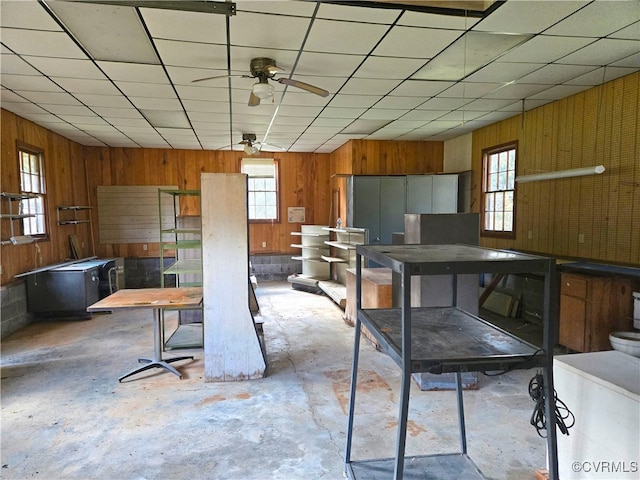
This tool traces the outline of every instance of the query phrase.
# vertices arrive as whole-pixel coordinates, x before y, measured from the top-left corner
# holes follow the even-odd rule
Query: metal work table
[[[350,479],[376,480],[380,479],[469,478],[485,478],[467,454],[466,433],[460,372],[503,371],[540,367],[544,375],[545,407],[548,428],[547,441],[550,480],[558,479],[553,380],[553,348],[556,338],[556,319],[557,313],[555,259],[466,245],[362,245],[356,249],[356,287],[357,311],[345,457],[345,472]],[[402,369],[402,377],[395,458],[351,461],[360,336],[363,323],[376,338],[383,349]],[[456,307],[457,274],[504,273],[523,273],[534,272],[545,276],[543,349],[538,348]],[[411,375],[418,372],[441,373],[455,372],[457,376],[457,396],[460,437],[460,451],[446,454],[405,457],[407,423]],[[402,280],[402,307],[390,309],[361,309],[361,287],[363,256],[398,273]],[[411,277],[417,275],[438,275],[451,274],[453,296],[451,306],[411,308]]]
[[[130,376],[152,368],[163,368],[182,378],[181,373],[169,364],[177,361],[195,358],[191,356],[184,356],[169,358],[162,358],[162,334],[161,330],[162,312],[163,308],[175,308],[179,307],[192,308],[201,305],[203,296],[201,287],[181,287],[177,288],[160,288],[126,289],[120,290],[111,295],[88,307],[86,311],[110,311],[120,309],[130,309],[145,308],[154,310],[154,358],[139,358],[138,361],[145,364],[118,378],[120,382]]]

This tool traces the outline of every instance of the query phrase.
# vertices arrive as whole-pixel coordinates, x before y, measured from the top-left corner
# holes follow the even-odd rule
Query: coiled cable
[[[546,433],[542,434],[547,428],[547,422],[545,410],[545,404],[544,377],[541,372],[537,372],[535,376],[530,380],[528,389],[530,396],[535,403],[530,422],[537,432],[540,437],[546,438]],[[557,394],[554,389],[553,407],[555,411],[556,424],[561,433],[565,435],[569,435],[568,431],[575,423],[575,417],[564,402],[557,397]]]

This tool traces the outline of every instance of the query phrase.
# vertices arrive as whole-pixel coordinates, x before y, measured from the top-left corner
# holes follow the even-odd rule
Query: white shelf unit
[[[77,224],[88,223],[92,220],[89,218],[78,218],[78,212],[83,211],[88,211],[93,208],[90,206],[85,206],[74,205],[70,206],[57,206],[57,224],[61,226],[62,225],[68,225]]]
[[[321,257],[333,267],[332,278],[342,285],[346,285],[346,270],[349,268],[355,268],[356,247],[367,243],[367,230],[363,228],[347,227],[322,227],[327,231],[333,234],[334,240],[328,240],[324,243],[331,248],[331,254],[326,256]]]
[[[300,237],[300,243],[291,243],[292,247],[301,249],[301,256],[292,256],[292,259],[302,261],[302,274],[296,277],[313,281],[326,280],[330,278],[330,264],[322,258],[329,255],[330,249],[325,243],[329,238],[329,233],[324,230],[327,226],[317,225],[302,225],[300,232],[290,232],[293,237]]]
[[[21,201],[26,199],[37,198],[37,195],[20,193],[16,193],[0,192],[0,198],[6,201],[6,210],[0,213],[0,218],[4,220],[9,220],[9,238],[0,240],[0,245],[8,245],[22,243],[28,243],[24,241],[30,237],[24,237],[21,235],[15,235],[15,229],[14,222],[26,218],[35,217],[35,214],[24,214],[20,212]]]

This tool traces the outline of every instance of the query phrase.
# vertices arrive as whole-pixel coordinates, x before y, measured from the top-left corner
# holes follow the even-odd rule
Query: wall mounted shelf
[[[57,225],[66,225],[77,224],[90,223],[91,219],[89,218],[77,218],[78,212],[85,211],[89,211],[93,208],[90,206],[84,206],[75,205],[71,206],[57,206]]]

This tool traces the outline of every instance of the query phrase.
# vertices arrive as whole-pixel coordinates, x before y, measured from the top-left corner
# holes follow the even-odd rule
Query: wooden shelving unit
[[[330,279],[330,265],[322,258],[329,255],[329,248],[325,243],[329,238],[329,234],[324,230],[327,226],[317,225],[302,225],[300,232],[291,232],[292,237],[299,237],[301,243],[291,243],[292,247],[301,249],[301,255],[292,257],[292,259],[302,261],[302,273],[289,276],[288,281],[294,285],[298,284],[309,287],[316,287],[319,281]]]
[[[78,213],[82,211],[89,211],[93,208],[90,206],[84,206],[75,205],[71,206],[57,206],[57,224],[62,226],[63,225],[67,225],[88,223],[92,222],[90,218],[78,218]]]
[[[513,369],[541,368],[544,376],[545,410],[547,430],[547,447],[550,479],[558,480],[553,377],[553,354],[556,321],[555,282],[555,260],[511,251],[494,250],[474,246],[454,245],[370,245],[356,247],[357,302],[354,349],[345,456],[345,472],[350,479],[400,479],[449,478],[482,479],[483,475],[468,455],[463,403],[461,373],[469,371],[507,371]],[[544,337],[542,350],[459,308],[455,293],[448,307],[411,307],[411,276],[450,274],[454,288],[459,274],[522,273],[533,272],[544,275]],[[382,350],[390,356],[402,371],[402,375],[395,458],[352,461],[352,447],[360,338],[363,325],[374,335]],[[439,374],[452,372],[456,374],[460,449],[453,453],[405,457],[405,451],[411,380],[412,374],[418,372]],[[362,309],[362,265],[364,257],[402,275],[402,307],[387,309]]]

